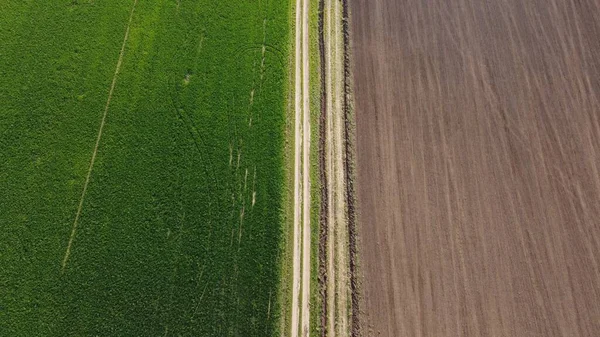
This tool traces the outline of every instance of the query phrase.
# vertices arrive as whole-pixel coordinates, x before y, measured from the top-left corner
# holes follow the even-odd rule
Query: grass
[[[321,298],[319,294],[319,246],[321,190],[319,168],[319,150],[320,126],[319,122],[321,111],[321,82],[319,44],[318,24],[319,4],[319,0],[311,0],[309,11],[309,33],[310,43],[309,50],[310,72],[310,99],[311,121],[311,189],[311,229],[312,233],[311,240],[312,249],[311,254],[311,292],[310,296],[312,305],[310,319],[312,336],[321,336],[321,331],[320,320],[322,307]]]
[[[5,191],[0,197],[0,335],[20,336],[121,335],[184,335],[267,336],[279,333],[279,260],[284,202],[284,134],[289,45],[289,2],[194,1],[141,1],[137,4],[124,57],[70,257],[63,275],[60,269],[119,52],[132,1],[59,1],[41,2],[9,0],[0,5],[0,40],[9,42],[0,46],[0,190]]]
[[[288,56],[288,64],[290,65],[288,69],[286,110],[284,162],[285,168],[284,173],[285,187],[283,195],[285,207],[282,216],[282,223],[284,223],[286,229],[283,234],[282,238],[280,267],[281,276],[280,277],[279,299],[280,305],[280,320],[279,329],[280,335],[286,336],[290,331],[292,300],[293,268],[293,241],[294,199],[294,123],[295,116],[294,103],[295,70],[294,66],[295,30],[295,0],[288,0],[289,6],[288,12],[289,26],[288,32],[291,32],[287,47],[290,52]]]

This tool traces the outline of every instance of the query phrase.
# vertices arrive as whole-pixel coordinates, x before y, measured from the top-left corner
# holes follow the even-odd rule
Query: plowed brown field
[[[350,0],[357,138],[357,188],[359,207],[359,255],[362,276],[363,333],[375,336],[600,336],[600,0]]]

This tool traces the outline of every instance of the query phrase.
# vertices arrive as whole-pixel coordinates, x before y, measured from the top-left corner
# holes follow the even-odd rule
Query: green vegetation
[[[312,247],[311,288],[311,303],[313,303],[311,310],[311,335],[316,336],[321,335],[321,312],[323,304],[319,293],[319,249],[321,189],[319,167],[319,150],[321,103],[321,80],[318,27],[319,1],[315,0],[310,3],[309,14],[309,30],[310,44],[309,48],[310,72],[310,76],[311,134],[311,206],[312,213],[311,216],[312,232],[311,243]]]
[[[278,334],[280,306],[279,278],[284,190],[284,133],[289,52],[289,3],[285,1],[150,0],[137,2],[124,56],[67,268],[61,275],[61,267],[133,1],[101,0],[6,1],[0,5],[0,225],[0,336],[181,336],[266,336]]]

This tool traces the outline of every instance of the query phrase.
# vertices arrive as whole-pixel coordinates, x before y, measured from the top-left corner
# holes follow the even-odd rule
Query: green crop
[[[61,273],[61,263],[68,242],[133,2],[120,0],[79,0],[21,1],[7,0],[0,4],[0,264],[0,336],[270,336],[278,332],[280,251],[284,192],[284,134],[289,51],[289,2],[283,1],[197,0],[138,0],[124,54],[68,263]]]

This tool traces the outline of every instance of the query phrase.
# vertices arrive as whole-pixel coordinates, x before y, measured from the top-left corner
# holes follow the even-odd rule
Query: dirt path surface
[[[122,45],[120,51],[119,56],[105,106],[98,132],[95,144],[86,176],[81,196],[79,201],[67,247],[61,265],[61,273],[63,273],[67,265],[78,226],[79,219],[83,208],[83,205],[93,169],[95,161],[109,109],[112,97],[120,70],[129,34],[131,24],[137,1],[138,0],[134,0],[131,10]]]
[[[310,328],[310,301],[311,257],[311,208],[310,185],[310,137],[311,133],[310,122],[310,80],[309,75],[310,71],[309,64],[310,59],[309,50],[309,0],[303,0],[302,21],[303,30],[302,35],[302,66],[303,76],[302,80],[303,88],[302,92],[303,96],[303,241],[303,246],[302,251],[303,255],[302,278],[302,313],[301,322],[302,336],[309,336]]]
[[[300,251],[301,197],[300,193],[301,189],[301,164],[302,142],[301,123],[302,109],[301,111],[302,98],[301,63],[302,59],[301,48],[302,39],[301,11],[300,11],[302,0],[296,0],[295,41],[295,87],[294,91],[295,97],[295,108],[294,121],[295,125],[294,156],[294,216],[293,241],[293,280],[291,334],[292,337],[297,337],[298,333],[300,309],[299,299],[300,285],[300,272],[301,260]]]
[[[365,336],[600,336],[600,325],[600,120],[600,1],[518,0],[351,0],[351,8],[357,136],[357,188],[359,207],[359,236]]]
[[[294,216],[293,279],[291,337],[308,336],[310,331],[310,302],[311,258],[311,240],[310,209],[311,205],[310,192],[310,93],[309,62],[310,58],[309,51],[309,0],[296,0],[295,59],[295,140],[294,187]]]

